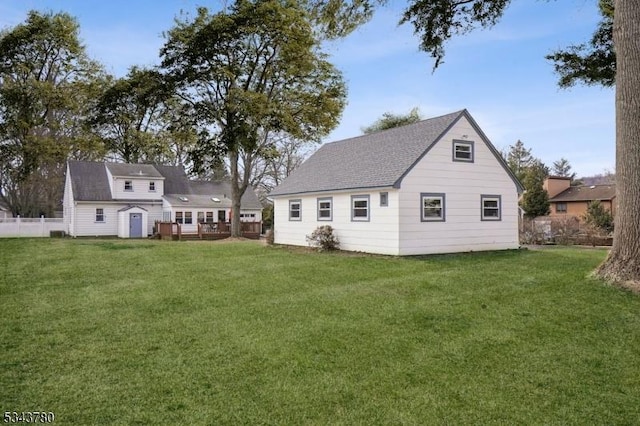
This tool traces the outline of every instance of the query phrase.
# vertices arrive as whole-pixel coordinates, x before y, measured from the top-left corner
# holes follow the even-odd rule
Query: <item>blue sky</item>
[[[488,30],[481,30],[455,39],[447,45],[444,63],[432,74],[433,60],[418,49],[419,42],[409,25],[397,26],[404,2],[389,0],[388,5],[378,10],[373,20],[345,39],[326,46],[333,62],[343,73],[348,85],[348,102],[340,124],[325,140],[331,141],[359,135],[363,126],[369,125],[385,112],[406,113],[416,106],[425,118],[467,108],[496,147],[503,150],[519,139],[548,165],[562,157],[568,158],[579,177],[615,169],[615,127],[614,90],[597,87],[577,87],[567,90],[558,89],[552,65],[543,57],[553,50],[588,40],[599,20],[596,0],[514,0],[498,25]],[[23,22],[29,9],[64,11],[76,17],[81,25],[81,36],[90,56],[103,64],[110,73],[122,77],[133,64],[151,66],[159,63],[158,52],[163,43],[162,32],[171,28],[180,11],[193,12],[200,4],[216,11],[222,4],[222,0],[129,0],[94,1],[66,0],[1,0],[0,5],[0,29]]]

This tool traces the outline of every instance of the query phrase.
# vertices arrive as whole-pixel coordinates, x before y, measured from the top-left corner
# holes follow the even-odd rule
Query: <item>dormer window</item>
[[[150,181],[149,184],[149,191],[151,192],[155,192],[156,190],[156,186],[154,181]]]
[[[133,191],[133,187],[132,182],[131,180],[125,180],[124,185],[124,190],[127,191]]]
[[[453,148],[453,161],[464,162],[474,162],[474,142],[470,141],[454,140],[452,150]]]

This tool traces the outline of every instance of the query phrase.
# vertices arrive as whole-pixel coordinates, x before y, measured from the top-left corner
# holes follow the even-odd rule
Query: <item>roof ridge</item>
[[[468,109],[464,109],[449,113],[434,117],[426,118],[416,122],[377,131],[349,137],[342,139],[334,141],[324,143],[319,149],[325,146],[340,143],[347,142],[375,135],[385,134],[384,133],[397,131],[401,129],[405,130],[410,127],[419,125],[429,121],[434,121],[449,116],[458,116],[464,113]]]

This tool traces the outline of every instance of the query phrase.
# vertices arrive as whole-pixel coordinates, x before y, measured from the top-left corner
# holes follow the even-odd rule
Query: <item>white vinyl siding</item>
[[[369,193],[338,192],[331,194],[332,202],[332,220],[331,225],[340,241],[340,248],[344,250],[376,253],[394,255],[398,255],[398,192],[394,190],[389,190],[389,207],[379,207],[377,200],[380,190],[373,190]],[[317,210],[317,198],[328,198],[322,194],[311,194],[295,197],[301,201],[302,212],[300,221],[289,221],[289,197],[274,197],[274,240],[276,244],[308,246],[305,237],[318,227],[328,223],[318,219]],[[352,221],[352,195],[368,195],[377,201],[369,205],[370,211],[370,221]]]
[[[516,185],[470,123],[463,117],[442,137],[402,180],[400,192],[400,254],[405,255],[507,249],[518,248],[518,210]],[[421,211],[415,207],[422,193],[439,193],[446,194],[445,212],[446,222],[421,222]],[[481,194],[501,195],[501,221],[492,220],[483,221],[479,213]],[[463,135],[474,141],[474,162],[470,164],[465,162],[451,161],[453,140],[462,139]]]
[[[116,236],[118,232],[118,210],[124,206],[111,204],[89,204],[79,203],[76,205],[75,226],[75,236]],[[102,208],[105,220],[99,223],[96,222],[96,208]]]
[[[164,192],[164,181],[160,179],[138,178],[117,178],[113,178],[113,183],[111,186],[113,193],[113,198],[117,200],[125,199],[146,200],[159,200],[162,196]],[[125,190],[125,181],[131,182],[132,190]],[[150,190],[150,182],[153,181],[155,190]]]
[[[78,202],[75,207],[74,224],[74,232],[73,236],[118,236],[118,214],[120,209],[128,207],[128,204],[116,203],[101,203],[97,202],[91,203],[86,203]],[[150,204],[138,204],[148,212],[148,219],[146,231],[147,235],[151,235],[153,230],[153,226],[156,220],[162,220],[162,206],[160,203]],[[104,218],[104,222],[96,222],[96,210],[99,208],[103,209]]]

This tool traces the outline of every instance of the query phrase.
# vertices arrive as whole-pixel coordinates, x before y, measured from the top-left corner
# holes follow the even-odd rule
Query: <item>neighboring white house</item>
[[[151,235],[156,221],[176,222],[182,224],[184,234],[196,232],[199,223],[229,222],[231,207],[229,182],[214,182],[190,181],[181,167],[144,164],[126,164],[78,161],[68,161],[63,204],[65,229],[70,236],[118,236],[122,238],[139,238]],[[261,222],[262,207],[254,191],[249,188],[243,196],[241,214],[255,222]]]
[[[307,245],[306,236],[322,225],[331,225],[340,241],[340,249],[394,255],[410,255],[518,248],[518,195],[522,190],[522,186],[508,168],[500,155],[467,111],[463,110],[416,123],[324,145],[269,194],[274,201],[274,242],[278,244]]]

